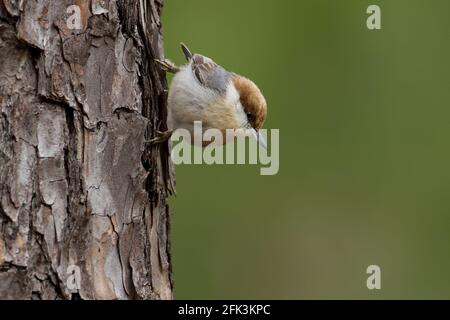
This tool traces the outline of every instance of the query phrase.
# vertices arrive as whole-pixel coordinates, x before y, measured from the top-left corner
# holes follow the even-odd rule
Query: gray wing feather
[[[226,89],[231,77],[231,73],[227,71],[217,64],[211,59],[202,55],[194,54],[192,57],[192,70],[195,76],[200,83],[206,87],[216,91],[220,93],[225,93]]]

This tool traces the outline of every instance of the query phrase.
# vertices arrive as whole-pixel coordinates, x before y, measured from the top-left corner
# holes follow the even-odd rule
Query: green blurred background
[[[253,79],[261,88],[268,102],[269,112],[265,128],[280,128],[280,172],[274,176],[259,176],[259,166],[243,165],[177,165],[177,197],[171,198],[173,263],[176,299],[305,299],[450,298],[450,61],[450,1],[398,0],[392,1],[336,0],[282,0],[278,1],[246,0],[166,0],[163,15],[166,56],[178,63],[183,62],[179,41],[187,43],[193,51],[209,56],[225,67]],[[371,4],[380,5],[382,12],[382,30],[369,31],[366,26],[366,8]],[[369,291],[366,286],[366,267],[372,264],[381,266],[382,289]]]

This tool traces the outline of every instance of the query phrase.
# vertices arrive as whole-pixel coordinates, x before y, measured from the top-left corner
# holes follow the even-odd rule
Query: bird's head
[[[240,103],[246,116],[247,122],[245,125],[245,129],[250,129],[255,138],[264,148],[267,148],[263,137],[259,131],[263,125],[267,115],[267,103],[262,93],[255,83],[245,77],[238,75],[233,75],[232,81],[239,95]]]

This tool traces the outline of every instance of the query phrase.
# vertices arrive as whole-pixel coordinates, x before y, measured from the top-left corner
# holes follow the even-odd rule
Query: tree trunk
[[[164,73],[157,68],[153,59],[164,57],[160,18],[163,0],[0,0],[0,298],[29,299],[172,299],[170,256],[168,197],[174,183],[167,144],[149,147],[144,143],[158,130],[165,131],[167,85]]]

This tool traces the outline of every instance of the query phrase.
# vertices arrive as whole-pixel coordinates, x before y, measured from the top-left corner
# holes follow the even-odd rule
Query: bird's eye
[[[254,116],[252,112],[248,112],[246,113],[247,119],[250,121],[248,122],[253,122],[255,120]]]

